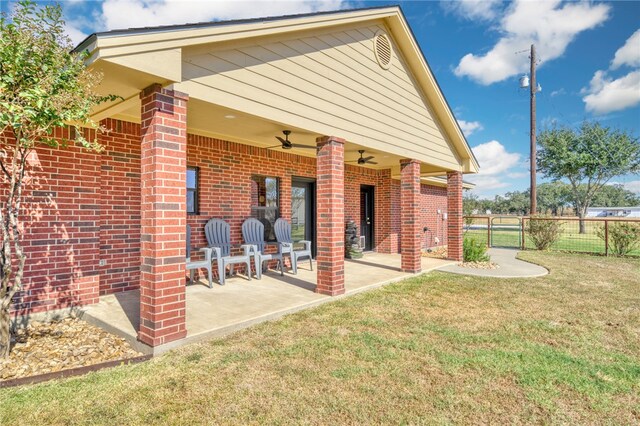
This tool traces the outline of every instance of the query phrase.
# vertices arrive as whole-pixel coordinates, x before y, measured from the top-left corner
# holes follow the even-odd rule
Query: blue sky
[[[529,92],[518,88],[518,79],[529,68],[528,48],[535,42],[540,61],[537,76],[542,89],[537,98],[538,129],[555,123],[575,127],[586,119],[596,119],[605,125],[628,130],[637,138],[640,134],[640,1],[601,2],[522,1],[518,2],[482,1],[404,1],[398,2],[325,0],[312,2],[301,0],[275,1],[215,1],[123,0],[82,1],[62,1],[68,25],[68,32],[76,43],[92,32],[118,28],[278,15],[347,8],[400,4],[425,55],[481,164],[481,174],[466,178],[477,184],[476,193],[483,198],[528,188],[529,112]],[[640,194],[640,176],[621,176],[614,181]]]

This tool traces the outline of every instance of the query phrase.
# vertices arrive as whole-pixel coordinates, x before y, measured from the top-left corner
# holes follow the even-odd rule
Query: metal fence
[[[527,231],[531,220],[558,221],[560,231],[559,237],[548,249],[560,251],[590,253],[604,255],[612,254],[616,235],[620,235],[617,226],[622,223],[631,224],[640,228],[640,219],[588,218],[582,219],[584,226],[584,232],[580,232],[580,219],[576,217],[542,217],[536,218],[513,216],[465,216],[464,221],[465,237],[474,237],[480,241],[485,241],[489,247],[509,247],[525,249],[537,249]],[[626,255],[640,257],[640,246],[636,246],[632,251]]]

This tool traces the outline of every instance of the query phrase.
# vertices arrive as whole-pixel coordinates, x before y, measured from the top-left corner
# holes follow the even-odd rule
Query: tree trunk
[[[10,351],[11,336],[10,329],[11,318],[10,317],[9,308],[0,307],[0,358],[8,358]]]
[[[579,215],[580,220],[579,221],[579,233],[582,234],[586,234],[586,224],[584,220],[586,214],[584,210],[580,210],[578,215]]]

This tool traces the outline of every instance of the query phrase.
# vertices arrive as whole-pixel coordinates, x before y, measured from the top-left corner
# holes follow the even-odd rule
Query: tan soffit
[[[176,88],[197,90],[193,80],[184,81],[183,58],[185,49],[195,49],[204,45],[246,42],[285,36],[307,32],[325,32],[334,28],[360,26],[368,22],[381,22],[383,28],[388,30],[399,51],[398,55],[405,63],[427,101],[437,130],[442,132],[456,158],[457,165],[453,168],[446,159],[437,160],[438,152],[428,155],[412,150],[413,144],[407,143],[393,150],[393,154],[423,160],[440,166],[441,170],[460,170],[466,173],[478,172],[478,165],[442,93],[421,52],[399,7],[389,7],[307,15],[224,24],[173,26],[98,34],[90,37],[77,48],[90,51],[94,66],[105,68],[106,85],[113,79],[122,80],[126,73],[137,72],[142,75],[123,83],[113,82],[114,86],[124,86],[119,93],[128,104],[120,107],[115,104],[105,106],[101,114],[122,113],[131,107],[135,93],[144,87],[149,80],[166,84],[174,83]],[[369,144],[368,134],[359,138],[346,134],[358,145],[383,148],[394,141],[390,135],[379,144]],[[270,122],[283,126],[290,122],[285,114],[261,114],[261,110],[256,110],[256,116],[268,118]],[[300,129],[315,130],[313,123],[301,119],[296,122]],[[109,73],[106,69],[113,65],[117,65],[126,72]],[[203,100],[216,101],[203,96]],[[316,130],[327,130],[320,126]],[[375,123],[370,124],[375,129]]]

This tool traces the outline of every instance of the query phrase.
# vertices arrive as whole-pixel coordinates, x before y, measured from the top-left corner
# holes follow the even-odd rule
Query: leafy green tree
[[[542,131],[538,136],[539,148],[537,158],[537,169],[548,178],[555,180],[567,179],[572,189],[571,197],[577,214],[581,219],[585,217],[588,208],[591,204],[596,193],[614,177],[623,175],[640,173],[640,142],[629,133],[603,126],[596,122],[584,122],[578,130],[565,127],[556,127]],[[580,233],[585,233],[585,223],[580,220]]]
[[[571,204],[571,186],[563,182],[558,181],[554,182],[546,182],[538,185],[537,189],[538,205],[540,210],[544,213],[550,212],[554,216],[562,215],[564,209]]]
[[[0,222],[2,241],[0,257],[0,356],[8,357],[10,348],[10,322],[9,309],[15,293],[22,288],[24,271],[27,258],[22,246],[22,199],[25,186],[25,173],[31,173],[27,159],[30,152],[39,145],[58,148],[70,143],[76,143],[89,150],[100,151],[101,147],[96,140],[86,140],[81,127],[101,128],[90,119],[90,110],[97,104],[116,97],[98,95],[95,90],[102,77],[86,68],[83,55],[72,52],[72,44],[65,35],[61,9],[59,5],[37,6],[33,1],[20,1],[9,15],[0,15],[0,133],[6,137],[0,138],[0,178],[2,182],[0,212]],[[62,141],[52,138],[55,128],[71,124],[75,129],[73,140]]]
[[[624,186],[620,184],[610,184],[602,187],[600,191],[595,194],[592,202],[592,206],[605,207],[621,207],[640,206],[640,197],[632,192],[624,188]]]
[[[530,205],[528,191],[514,191],[505,193],[505,201],[506,213],[520,215],[524,215],[528,214]]]

